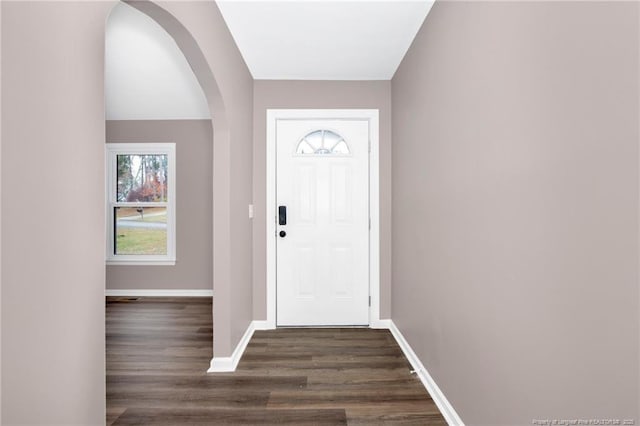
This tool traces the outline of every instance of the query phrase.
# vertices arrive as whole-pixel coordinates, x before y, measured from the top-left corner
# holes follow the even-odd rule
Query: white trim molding
[[[268,322],[269,321],[263,320],[255,320],[253,321],[254,329],[257,330],[268,330],[273,329]]]
[[[117,289],[105,289],[105,296],[118,297],[213,297],[213,290],[199,289],[177,290],[155,289],[125,289],[121,290]]]
[[[240,360],[255,330],[263,329],[267,329],[265,326],[265,321],[252,321],[249,325],[247,329],[230,357],[213,357],[210,363],[210,367],[206,373],[227,372],[231,372],[235,371]]]
[[[390,329],[391,327],[392,321],[389,319],[380,319],[375,321],[371,321],[369,327],[372,329]]]
[[[165,265],[174,266],[176,261],[176,143],[105,143],[106,209],[106,265],[152,265],[156,266]],[[116,254],[115,229],[117,225],[115,208],[153,208],[155,207],[165,208],[166,214],[166,254],[161,255],[147,254]],[[121,155],[137,156],[142,155],[163,155],[167,157],[167,188],[165,201],[139,201],[133,202],[117,200],[117,175],[118,171],[117,158]]]
[[[449,425],[454,426],[464,426],[464,423],[447,399],[427,370],[397,327],[393,321],[389,319],[389,329],[394,337],[419,378]]]
[[[379,109],[267,109],[266,166],[266,233],[267,287],[266,291],[267,307],[267,313],[266,326],[270,329],[276,328],[276,215],[276,132],[278,120],[300,120],[327,119],[350,120],[367,120],[369,124],[370,154],[369,159],[369,213],[371,222],[369,238],[369,293],[370,297],[369,318],[369,326],[375,329],[380,321],[380,244],[379,191]]]

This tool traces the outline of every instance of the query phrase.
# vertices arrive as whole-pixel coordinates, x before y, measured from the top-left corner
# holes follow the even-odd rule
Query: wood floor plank
[[[410,373],[411,367],[388,330],[374,330],[363,328],[320,329],[298,328],[255,331],[235,372],[206,374],[212,354],[212,298],[143,298],[106,298],[106,348],[107,425],[379,425],[446,425],[444,419],[418,379]]]
[[[379,388],[375,389],[353,391],[349,389],[340,390],[330,389],[308,389],[301,392],[281,391],[271,391],[268,404],[268,408],[355,408],[363,406],[373,406],[426,405],[430,403],[430,398],[410,388]]]
[[[304,426],[309,425],[325,426],[347,425],[345,410],[246,410],[239,412],[235,410],[223,409],[173,410],[129,409],[118,418],[114,426],[146,425],[150,424],[172,426],[179,425],[183,426],[196,425],[262,425],[266,426],[287,424]]]
[[[210,375],[194,377],[173,376],[169,375],[162,376],[158,375],[154,376],[124,375],[113,375],[107,377],[107,385],[111,390],[120,388],[133,389],[151,389],[149,388],[159,389],[170,388],[175,390],[188,389],[225,389],[260,390],[267,389],[271,390],[294,389],[299,389],[307,386],[307,378],[302,376],[280,377],[268,377],[270,376],[257,377],[230,375],[223,376],[219,375],[214,376]]]
[[[114,424],[117,419],[126,411],[126,407],[121,407],[111,406],[106,408],[106,426],[110,426]]]
[[[424,409],[414,410],[407,408],[401,414],[390,412],[384,407],[366,407],[368,408],[347,409],[347,421],[349,426],[356,425],[368,426],[375,425],[387,425],[391,424],[395,425],[412,426],[447,426],[446,422],[436,407],[434,411],[430,412]]]

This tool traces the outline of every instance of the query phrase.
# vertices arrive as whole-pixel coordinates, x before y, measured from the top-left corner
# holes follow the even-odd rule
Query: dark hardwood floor
[[[255,332],[236,371],[232,373],[206,374],[212,354],[211,298],[122,298],[110,297],[106,299],[107,395],[107,425],[267,425],[280,424],[303,425],[374,425],[379,424],[446,425],[444,419],[418,379],[409,372],[411,368],[391,334],[385,330],[357,329],[282,329]]]

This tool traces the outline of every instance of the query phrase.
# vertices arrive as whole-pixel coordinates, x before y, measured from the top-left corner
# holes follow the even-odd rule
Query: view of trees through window
[[[156,202],[167,201],[167,163],[168,159],[167,155],[117,155],[117,202]]]
[[[129,205],[114,207],[115,227],[115,245],[114,249],[116,255],[163,255],[167,253],[167,208],[161,205],[148,205],[148,203],[166,203],[168,191],[168,156],[159,154],[147,155],[117,155],[117,203],[137,203],[133,206]]]

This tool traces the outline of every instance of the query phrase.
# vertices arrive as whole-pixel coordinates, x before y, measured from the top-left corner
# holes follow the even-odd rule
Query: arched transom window
[[[330,130],[316,130],[303,137],[298,144],[295,154],[335,155],[341,155],[350,154],[350,150],[345,140],[338,134]]]

